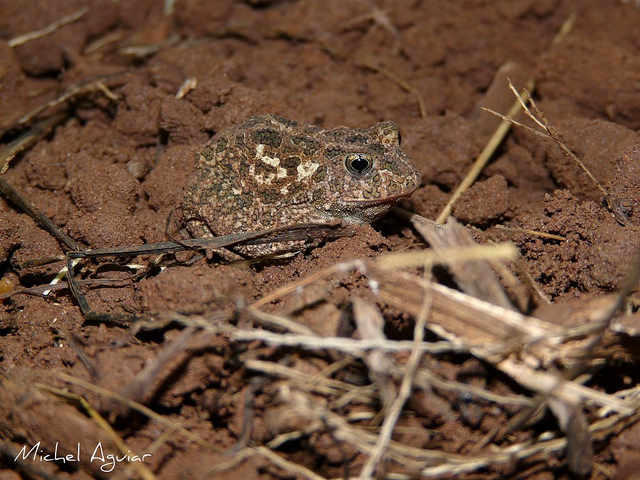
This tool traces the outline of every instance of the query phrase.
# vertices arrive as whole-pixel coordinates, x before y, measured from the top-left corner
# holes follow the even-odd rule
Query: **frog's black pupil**
[[[351,166],[355,172],[361,174],[368,169],[369,165],[369,161],[365,158],[361,157],[356,157],[355,159],[351,160]]]

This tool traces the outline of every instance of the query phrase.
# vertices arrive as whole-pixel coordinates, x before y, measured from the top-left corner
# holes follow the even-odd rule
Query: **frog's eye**
[[[370,156],[365,154],[359,153],[348,154],[345,158],[345,165],[349,173],[357,177],[363,176],[370,172],[373,166],[373,161]]]

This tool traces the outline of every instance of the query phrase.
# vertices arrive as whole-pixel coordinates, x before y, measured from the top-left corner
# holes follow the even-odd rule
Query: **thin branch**
[[[27,33],[13,38],[8,41],[8,45],[13,48],[39,38],[46,36],[65,25],[72,23],[78,20],[83,16],[90,11],[90,7],[84,7],[69,15],[64,17],[63,17],[44,28],[43,29]]]

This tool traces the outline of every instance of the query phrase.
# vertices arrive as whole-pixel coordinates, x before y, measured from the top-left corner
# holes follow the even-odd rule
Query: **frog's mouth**
[[[392,205],[401,201],[409,198],[413,192],[412,193],[391,196],[377,199],[347,199],[342,201],[346,205],[350,205],[360,207],[364,207],[380,205]]]
[[[392,207],[401,200],[408,198],[411,194],[404,194],[378,199],[363,199],[345,200],[333,206],[330,210],[332,216],[347,222],[360,223],[370,223],[380,218]]]

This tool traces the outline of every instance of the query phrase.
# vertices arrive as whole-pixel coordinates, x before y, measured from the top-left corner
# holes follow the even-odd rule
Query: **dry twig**
[[[508,112],[506,116],[501,116],[503,120],[489,140],[469,171],[461,183],[453,193],[446,205],[436,219],[436,223],[443,224],[453,210],[453,206],[464,192],[474,183],[498,147],[502,142],[511,128],[512,120],[520,111],[523,106],[520,101],[516,101]],[[562,42],[571,31],[576,21],[576,17],[573,13],[563,24],[560,29],[551,42],[552,47]],[[532,77],[526,83],[525,89],[519,97],[528,99],[535,88],[535,81]]]
[[[453,193],[445,206],[435,221],[440,224],[444,223],[453,210],[453,206],[466,190],[473,185],[480,174],[506,136],[511,127],[511,123],[510,119],[518,114],[522,108],[520,102],[515,102],[503,121],[496,130],[484,148],[463,180]],[[532,78],[527,84],[527,91],[533,91],[535,87],[535,83]],[[528,97],[529,93],[523,91],[523,96]]]
[[[575,163],[583,171],[602,194],[610,211],[613,213],[617,221],[622,225],[631,226],[632,223],[627,214],[624,207],[624,203],[611,195],[595,177],[584,163],[569,148],[563,140],[558,132],[549,122],[545,115],[536,105],[529,92],[525,89],[522,95],[517,91],[509,80],[509,87],[527,116],[540,127],[541,130],[537,130],[513,119],[510,115],[505,116],[490,109],[483,109],[503,119],[504,122],[508,122],[538,136],[554,141],[561,150],[565,156]]]
[[[24,34],[13,38],[8,41],[8,45],[13,48],[39,38],[41,38],[54,32],[63,26],[77,21],[90,11],[89,7],[84,7],[69,15],[64,17],[63,17],[40,30]]]

